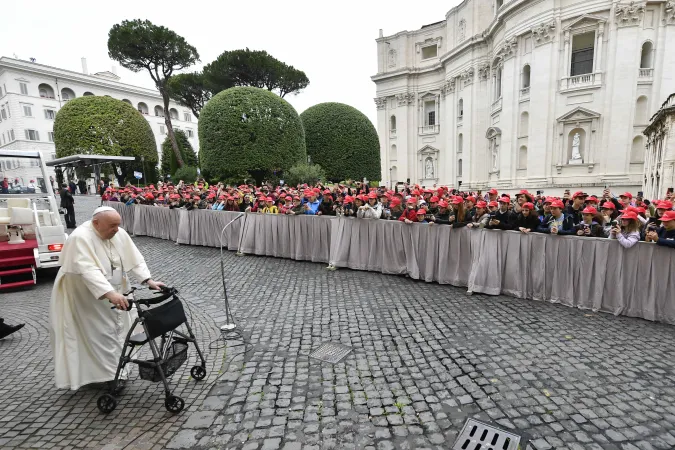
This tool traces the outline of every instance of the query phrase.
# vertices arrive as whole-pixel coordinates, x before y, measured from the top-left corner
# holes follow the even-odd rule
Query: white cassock
[[[114,379],[126,336],[137,316],[134,308],[130,312],[111,309],[112,304],[102,296],[111,291],[126,292],[131,288],[125,272],[131,272],[137,280],[143,281],[151,277],[143,257],[125,230],[120,229],[111,240],[102,240],[89,221],[76,229],[66,241],[61,254],[62,264],[55,281],[50,302],[50,317],[51,339],[55,369],[56,388],[76,390],[86,384],[106,382]]]

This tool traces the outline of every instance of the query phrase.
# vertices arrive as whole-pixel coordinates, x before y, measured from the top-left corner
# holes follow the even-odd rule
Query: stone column
[[[565,68],[564,73],[566,78],[570,76],[571,60],[570,58],[571,44],[571,37],[569,31],[564,31],[564,60]]]
[[[602,72],[602,54],[603,50],[604,28],[604,24],[600,22],[598,29],[596,33],[596,54],[594,60],[594,67],[593,72]]]

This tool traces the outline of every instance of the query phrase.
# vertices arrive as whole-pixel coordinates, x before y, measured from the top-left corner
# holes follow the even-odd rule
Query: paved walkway
[[[450,448],[464,421],[471,416],[496,424],[528,438],[532,449],[675,449],[675,329],[670,326],[505,297],[468,296],[464,290],[392,276],[347,270],[325,271],[324,265],[250,256],[239,258],[227,251],[225,261],[233,309],[249,345],[230,340],[226,351],[218,340],[208,352],[209,376],[202,384],[188,378],[189,363],[172,379],[190,407],[176,417],[165,413],[160,386],[138,380],[131,384],[114,414],[101,416],[94,405],[99,392],[85,389],[72,393],[54,390],[46,320],[51,280],[45,276],[33,290],[0,294],[0,311],[10,322],[26,321],[27,327],[11,339],[0,341],[0,399],[0,448],[63,448],[332,449],[400,449]],[[218,251],[147,238],[135,238],[156,277],[182,289],[204,348],[217,337],[223,314]],[[353,352],[337,365],[321,363],[307,356],[322,343],[330,341],[352,346]],[[84,216],[94,207],[84,205]]]

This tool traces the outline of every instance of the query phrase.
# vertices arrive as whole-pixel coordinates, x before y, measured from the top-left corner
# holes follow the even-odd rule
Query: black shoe
[[[0,323],[0,339],[4,338],[17,331],[24,327],[25,324],[19,324],[14,326],[10,326],[3,323]]]

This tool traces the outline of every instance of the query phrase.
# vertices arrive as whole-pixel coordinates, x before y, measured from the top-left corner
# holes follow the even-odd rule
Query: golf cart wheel
[[[206,375],[206,371],[204,367],[200,366],[194,366],[191,370],[191,375],[195,380],[200,381],[204,379]]]
[[[171,395],[165,399],[165,406],[167,410],[172,413],[176,414],[182,411],[185,405],[184,400],[177,396]]]
[[[105,393],[107,394],[103,394],[98,398],[97,405],[98,408],[102,413],[107,414],[111,412],[116,408],[117,404],[117,400],[111,394]]]

